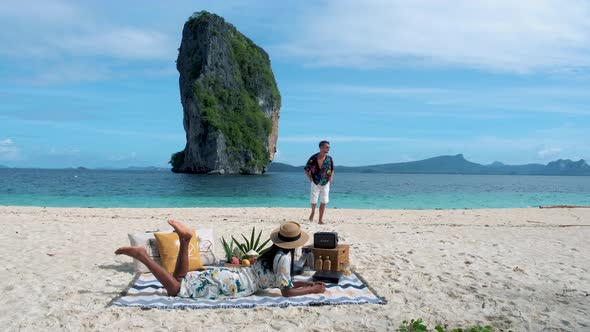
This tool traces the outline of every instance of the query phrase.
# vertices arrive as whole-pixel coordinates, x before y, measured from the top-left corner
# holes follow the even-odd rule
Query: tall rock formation
[[[170,162],[174,172],[191,173],[228,174],[260,174],[265,172],[269,162],[273,160],[276,149],[281,98],[271,68],[268,54],[221,17],[204,11],[193,14],[184,25],[181,44],[177,61],[177,68],[180,74],[179,82],[181,100],[184,112],[184,126],[187,142],[184,150],[173,154]]]

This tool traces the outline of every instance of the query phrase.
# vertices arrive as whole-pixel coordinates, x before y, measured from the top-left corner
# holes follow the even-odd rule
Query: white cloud
[[[0,34],[0,43],[12,46],[0,48],[0,54],[18,57],[30,57],[39,59],[66,56],[102,56],[118,59],[153,59],[170,60],[176,53],[176,43],[171,40],[163,33],[145,28],[121,25],[110,21],[108,17],[102,17],[82,7],[83,3],[56,1],[30,1],[14,2],[0,6],[0,19],[11,24],[11,34]]]
[[[130,68],[125,64],[142,60],[146,70],[161,69],[163,63],[172,64],[177,52],[178,43],[165,33],[157,29],[146,26],[135,26],[127,22],[120,23],[111,17],[91,9],[92,5],[81,2],[29,0],[27,1],[5,1],[0,4],[0,19],[6,26],[10,26],[10,31],[0,32],[0,44],[4,45],[0,50],[0,57],[9,58],[15,68],[24,72],[12,81],[43,85],[60,83],[103,80],[117,78]]]
[[[83,62],[65,62],[55,63],[51,66],[39,68],[33,76],[20,78],[15,81],[21,83],[25,83],[33,85],[47,85],[71,82],[85,82],[98,81],[108,79],[116,75],[116,74],[112,69],[107,66],[95,63],[91,65]]]
[[[2,140],[0,140],[0,160],[11,161],[20,159],[20,150],[13,141],[9,138]]]
[[[374,86],[353,85],[339,84],[329,84],[331,85],[316,86],[315,89],[321,89],[330,92],[343,93],[366,94],[389,95],[427,95],[453,92],[453,90],[440,88],[407,87]]]
[[[310,136],[289,136],[285,137],[279,137],[280,142],[289,142],[304,143],[313,142],[318,143],[323,140],[327,140],[331,142],[336,142],[340,143],[347,142],[402,142],[413,141],[414,139],[394,137],[377,137],[355,136],[330,136],[326,137]]]
[[[56,48],[65,52],[76,55],[82,55],[105,56],[116,58],[129,59],[158,59],[171,61],[174,57],[176,53],[176,48],[168,38],[162,33],[130,27],[107,27],[106,31],[86,31],[61,39],[53,41]]]
[[[590,3],[583,0],[498,0],[494,1],[474,0],[453,1],[449,0],[432,1],[372,0],[368,1],[330,0],[322,6],[311,8],[300,17],[290,40],[279,47],[279,55],[286,53],[290,55],[304,58],[308,64],[322,66],[371,67],[415,65],[449,65],[497,71],[524,72],[539,70],[555,70],[585,68],[590,67]]]
[[[277,161],[275,160],[279,160],[281,159],[281,155],[280,150],[277,146],[276,151],[274,155],[274,160]]]
[[[108,129],[97,129],[89,128],[90,131],[106,135],[113,136],[129,137],[151,139],[151,140],[168,141],[178,142],[182,144],[187,140],[185,134],[177,133],[155,132],[145,132],[128,130]]]
[[[546,148],[537,152],[537,154],[540,158],[544,159],[549,158],[553,158],[557,156],[561,153],[563,149],[561,148]]]
[[[111,155],[107,157],[107,160],[112,161],[129,161],[136,160],[137,158],[137,153],[135,152],[131,152],[127,154],[123,154]]]
[[[79,148],[74,147],[60,148],[51,147],[48,152],[50,153],[48,154],[52,156],[67,157],[72,157],[79,156],[81,152]]]
[[[51,22],[59,22],[67,19],[71,19],[77,15],[78,15],[78,10],[66,2],[58,0],[47,1],[39,0],[4,0],[0,5],[0,16],[21,19],[35,19],[36,21]]]
[[[532,86],[528,87],[516,86],[507,86],[481,89],[477,87],[456,87],[452,89],[439,87],[395,86],[377,86],[346,84],[329,84],[306,87],[310,89],[348,95],[352,94],[361,95],[380,95],[386,97],[395,97],[418,98],[426,105],[439,106],[458,106],[466,110],[462,112],[457,110],[450,112],[446,110],[423,111],[419,110],[406,113],[410,116],[443,117],[473,119],[498,119],[513,118],[523,114],[532,113],[563,114],[584,117],[590,116],[590,109],[578,106],[564,106],[562,101],[568,101],[573,97],[590,101],[587,86],[565,86],[561,87],[549,86]],[[395,111],[395,115],[405,115],[404,112]],[[494,107],[493,113],[489,112]],[[484,107],[485,111],[479,111]]]

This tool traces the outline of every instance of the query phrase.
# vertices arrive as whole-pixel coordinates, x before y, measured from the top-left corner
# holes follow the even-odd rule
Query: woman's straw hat
[[[279,247],[286,249],[293,249],[302,246],[307,242],[309,238],[308,234],[301,230],[301,226],[297,223],[293,221],[288,221],[272,232],[270,237],[272,242]]]

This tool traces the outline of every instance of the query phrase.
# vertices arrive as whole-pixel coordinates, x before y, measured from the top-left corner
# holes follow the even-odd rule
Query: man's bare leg
[[[313,204],[312,202],[311,207],[311,213],[309,217],[309,221],[312,222],[315,214],[316,204]]]
[[[180,290],[180,282],[175,279],[172,274],[171,274],[165,269],[148,256],[145,247],[122,247],[115,251],[116,256],[122,254],[137,259],[147,267],[154,276],[164,287],[166,289],[169,296],[176,296]]]
[[[326,204],[324,203],[320,203],[319,214],[319,220],[318,224],[324,224],[323,219],[323,217],[325,209]]]
[[[179,254],[178,254],[174,272],[173,275],[177,281],[181,281],[186,275],[188,271],[189,261],[188,246],[189,246],[192,235],[191,231],[178,221],[172,220],[167,221],[175,230],[179,237]]]

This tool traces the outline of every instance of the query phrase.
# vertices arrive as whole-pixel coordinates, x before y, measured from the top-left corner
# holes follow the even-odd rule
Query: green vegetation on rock
[[[175,169],[181,166],[184,162],[184,150],[177,152],[172,154],[169,163],[170,164],[172,165],[173,169]]]
[[[244,36],[236,30],[234,34],[232,34],[228,44],[231,45],[233,58],[239,64],[240,74],[237,79],[242,80],[247,91],[251,93],[258,90],[261,85],[270,89],[271,95],[271,103],[280,103],[280,95],[270,65],[270,61],[264,51],[257,46],[249,39]]]
[[[268,136],[271,130],[271,120],[265,117],[259,106],[247,92],[243,89],[240,91],[223,90],[218,84],[213,83],[206,86],[200,81],[195,81],[194,86],[194,93],[201,105],[201,113],[203,117],[203,121],[209,125],[221,131],[226,136],[228,151],[238,153],[249,150],[252,154],[252,162],[259,166],[265,166],[268,162],[268,153],[263,142]],[[221,115],[220,108],[220,104],[227,105],[225,111]]]

